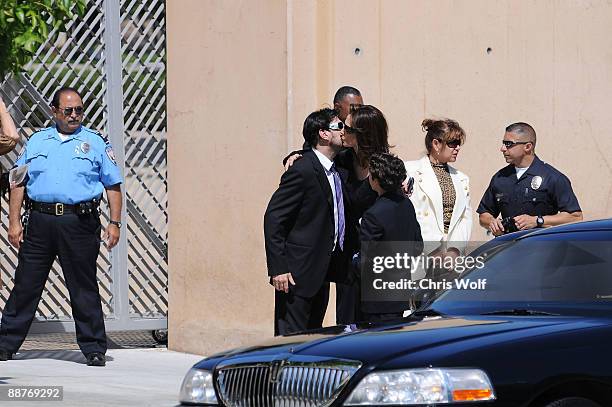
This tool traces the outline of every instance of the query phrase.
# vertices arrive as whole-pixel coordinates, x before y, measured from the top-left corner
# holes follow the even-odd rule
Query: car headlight
[[[194,403],[208,405],[217,405],[218,403],[213,384],[212,373],[208,371],[199,369],[191,368],[182,382],[179,399],[181,403]]]
[[[486,373],[478,369],[416,369],[376,372],[371,373],[364,377],[346,400],[344,405],[399,405],[408,404],[425,405],[433,403],[440,404],[451,404],[457,402],[494,400],[495,396],[492,385]]]

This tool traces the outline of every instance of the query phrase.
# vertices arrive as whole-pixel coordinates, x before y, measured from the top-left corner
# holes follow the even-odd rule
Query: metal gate
[[[167,187],[166,164],[166,75],[165,0],[89,0],[85,16],[76,18],[59,38],[42,46],[22,74],[5,78],[0,87],[4,99],[24,140],[35,131],[51,125],[51,112],[48,105],[55,90],[62,86],[71,86],[81,91],[85,105],[84,125],[105,133],[110,138],[125,179],[123,186],[125,199],[122,217],[124,223],[119,244],[110,252],[103,245],[98,260],[98,277],[107,330],[158,329],[167,327]],[[58,262],[53,265],[31,332],[57,332],[74,330],[68,293]],[[17,259],[16,252],[7,241],[8,215],[8,201],[3,197],[0,242],[2,248],[0,306],[2,310],[12,287]],[[19,145],[15,151],[0,159],[4,169],[10,168],[21,149]],[[103,227],[108,223],[108,209],[103,205]]]

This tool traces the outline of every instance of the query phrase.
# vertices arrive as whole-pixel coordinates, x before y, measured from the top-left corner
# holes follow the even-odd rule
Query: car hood
[[[214,367],[220,361],[227,363],[261,359],[265,360],[271,357],[280,357],[288,359],[305,356],[338,358],[360,361],[367,364],[377,364],[405,354],[418,352],[463,341],[467,348],[481,346],[493,341],[498,342],[510,341],[544,335],[553,335],[572,330],[587,329],[592,327],[612,324],[610,320],[587,319],[578,317],[507,317],[476,316],[472,317],[438,317],[415,320],[400,324],[364,329],[341,326],[327,328],[299,335],[277,337],[265,343],[251,347],[237,349],[211,356],[196,366],[207,369]]]

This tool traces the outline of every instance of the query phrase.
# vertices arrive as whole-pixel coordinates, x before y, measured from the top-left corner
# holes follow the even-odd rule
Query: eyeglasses
[[[449,148],[454,149],[455,149],[461,145],[461,140],[453,140],[446,142],[446,144]]]
[[[516,142],[509,140],[502,140],[502,144],[508,149],[514,146],[519,144],[523,144],[532,143],[531,141],[520,142]]]
[[[70,116],[74,113],[78,116],[82,115],[84,111],[84,110],[83,106],[77,106],[75,107],[68,107],[61,109],[57,108],[63,113],[64,116]]]
[[[342,130],[345,126],[343,122],[333,122],[335,123],[330,123],[330,125],[328,127],[329,130],[337,131]]]

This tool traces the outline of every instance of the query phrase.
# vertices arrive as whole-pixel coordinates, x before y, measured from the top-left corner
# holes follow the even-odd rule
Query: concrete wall
[[[475,208],[492,174],[505,164],[499,150],[505,125],[521,120],[533,124],[538,134],[537,154],[569,176],[587,219],[612,216],[612,137],[608,136],[612,89],[612,38],[609,34],[612,5],[605,1],[448,0],[226,1],[183,0],[168,2],[168,65],[170,252],[170,348],[204,354],[269,336],[272,331],[272,288],[267,284],[261,220],[269,197],[278,184],[282,156],[301,145],[301,127],[305,115],[331,101],[335,89],[348,83],[361,89],[366,103],[377,105],[387,116],[395,152],[405,159],[417,159],[424,151],[420,122],[426,116],[445,116],[457,119],[469,135],[456,164],[471,177],[472,204]],[[484,239],[484,232],[475,224],[474,239]]]

